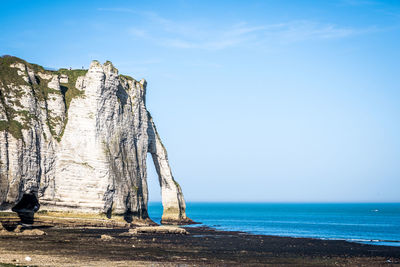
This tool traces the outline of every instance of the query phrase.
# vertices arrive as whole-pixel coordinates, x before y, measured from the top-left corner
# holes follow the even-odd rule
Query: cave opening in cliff
[[[40,206],[39,202],[35,194],[31,193],[27,193],[29,194],[24,194],[21,199],[12,209],[12,211],[17,213],[22,223],[29,224],[33,224],[34,220],[34,213],[39,210]]]
[[[149,201],[148,206],[148,213],[150,218],[155,222],[159,223],[161,220],[163,210],[161,202],[161,189],[160,187],[158,175],[155,168],[152,157],[150,153],[148,153],[147,156],[147,175],[148,193],[148,197]]]

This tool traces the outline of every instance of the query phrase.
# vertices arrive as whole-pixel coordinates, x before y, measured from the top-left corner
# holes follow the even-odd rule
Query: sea
[[[304,237],[331,240],[343,240],[367,244],[391,246],[400,246],[400,203],[300,203],[293,204],[285,203],[208,203],[190,202],[185,205],[188,217],[204,226],[222,230],[241,231],[254,234],[294,237]],[[162,204],[158,202],[149,202],[149,215],[154,221],[160,222],[162,213]]]

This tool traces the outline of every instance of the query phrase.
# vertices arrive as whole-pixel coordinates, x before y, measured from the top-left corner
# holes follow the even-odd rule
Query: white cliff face
[[[105,213],[110,216],[115,215],[123,215],[127,220],[148,218],[147,207],[148,197],[146,163],[146,153],[151,153],[159,178],[164,209],[162,221],[166,223],[179,223],[192,222],[186,216],[183,195],[180,187],[173,178],[165,149],[157,132],[153,121],[145,106],[145,98],[146,84],[144,80],[138,82],[129,77],[120,75],[110,62],[103,64],[93,61],[88,71],[78,70],[51,72],[16,58],[0,58],[0,161],[0,209],[8,209],[13,207],[17,212],[21,205],[16,206],[25,195],[34,196],[38,199],[42,209],[62,211]]]

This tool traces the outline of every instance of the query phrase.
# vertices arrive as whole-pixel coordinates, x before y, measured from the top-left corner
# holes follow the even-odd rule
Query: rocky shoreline
[[[72,223],[71,225],[52,223],[37,220],[27,231],[37,230],[44,231],[44,235],[5,234],[0,236],[0,262],[5,264],[43,266],[178,266],[285,266],[289,265],[302,266],[390,266],[394,264],[400,264],[400,247],[375,246],[341,241],[254,235],[241,232],[227,231],[220,231],[205,227],[159,227],[153,228],[130,225],[129,226],[116,224],[111,227],[87,226]],[[0,220],[8,231],[12,231],[17,225],[12,223],[11,216],[6,221],[4,217]],[[20,227],[19,231],[24,232],[24,227]]]

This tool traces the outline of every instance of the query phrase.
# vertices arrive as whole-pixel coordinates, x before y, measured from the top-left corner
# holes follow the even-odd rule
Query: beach
[[[73,227],[57,226],[51,227],[43,225],[35,228],[45,231],[46,235],[0,235],[0,262],[14,265],[47,266],[193,266],[287,266],[291,265],[300,266],[390,266],[394,264],[400,264],[400,247],[377,246],[340,241],[256,235],[233,231],[221,231],[206,227],[187,227],[188,234],[169,234],[147,233],[133,235],[128,233],[128,229],[124,227],[107,228],[103,227]]]

